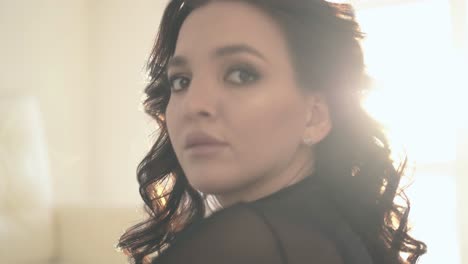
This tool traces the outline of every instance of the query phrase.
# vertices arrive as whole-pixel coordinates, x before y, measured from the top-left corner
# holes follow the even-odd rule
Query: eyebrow
[[[265,61],[267,61],[267,59],[258,51],[252,47],[249,46],[244,44],[236,44],[234,45],[230,45],[221,47],[215,50],[214,54],[213,52],[214,57],[223,57],[232,55],[240,53],[248,53],[257,57]],[[168,68],[173,67],[182,67],[187,65],[188,64],[188,60],[186,57],[182,56],[175,56],[171,58],[170,58],[168,62]]]

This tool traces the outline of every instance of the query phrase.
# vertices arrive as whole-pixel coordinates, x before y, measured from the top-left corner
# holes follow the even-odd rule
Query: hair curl
[[[368,88],[368,82],[359,41],[364,37],[355,18],[352,6],[345,4],[335,4],[320,0],[223,0],[245,2],[262,10],[272,17],[283,30],[289,46],[292,61],[296,71],[298,81],[307,89],[319,90],[325,95],[330,109],[333,128],[329,135],[316,146],[316,177],[336,203],[343,216],[361,237],[375,263],[416,263],[419,257],[426,252],[426,244],[409,236],[408,217],[411,205],[399,186],[406,164],[406,159],[396,168],[390,156],[390,148],[381,125],[370,117],[361,104],[362,93]],[[164,12],[158,35],[148,63],[150,81],[145,89],[147,97],[144,102],[145,112],[155,119],[159,126],[159,135],[155,143],[139,165],[137,171],[140,194],[145,203],[148,219],[130,228],[121,236],[118,246],[126,252],[135,264],[145,263],[152,255],[157,254],[169,246],[178,233],[190,225],[203,219],[205,214],[205,197],[190,185],[177,159],[169,138],[164,115],[171,95],[166,74],[166,66],[169,59],[174,53],[178,33],[185,19],[193,10],[215,0],[171,0]],[[404,204],[400,205],[395,202],[396,197],[403,198]]]

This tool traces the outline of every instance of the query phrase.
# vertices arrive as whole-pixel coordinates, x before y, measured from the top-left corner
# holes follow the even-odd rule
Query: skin
[[[177,157],[191,185],[202,192],[215,195],[223,206],[242,201],[251,201],[269,195],[310,175],[314,169],[314,145],[327,135],[331,127],[327,106],[323,97],[316,93],[306,91],[298,84],[286,42],[282,32],[274,20],[257,8],[241,2],[216,1],[193,11],[185,21],[179,33],[175,53],[168,67],[168,75],[172,84],[172,91],[166,114],[166,119],[169,135]],[[224,147],[217,148],[205,156],[184,148],[187,135],[194,131],[201,131],[226,143]],[[304,138],[310,139],[310,144],[304,144]]]

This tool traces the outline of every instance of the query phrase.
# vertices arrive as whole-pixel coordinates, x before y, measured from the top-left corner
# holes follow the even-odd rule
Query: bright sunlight
[[[410,162],[409,176],[415,181],[408,191],[412,204],[411,221],[414,225],[413,234],[428,244],[428,254],[423,257],[421,264],[444,263],[461,264],[460,256],[457,223],[456,190],[456,173],[457,133],[468,126],[468,119],[461,113],[468,113],[468,104],[463,102],[468,96],[468,84],[462,73],[466,73],[468,65],[461,49],[457,49],[454,40],[452,21],[453,16],[448,0],[412,1],[381,1],[381,5],[376,4],[378,0],[366,6],[366,1],[356,1],[358,19],[367,37],[363,43],[368,73],[375,80],[374,89],[368,96],[365,102],[365,107],[373,116],[384,124],[393,147],[396,160],[403,153],[408,155]]]

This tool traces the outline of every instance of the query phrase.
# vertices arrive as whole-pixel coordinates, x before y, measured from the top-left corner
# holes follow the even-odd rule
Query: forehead
[[[176,54],[183,55],[202,55],[212,51],[212,50],[223,46],[235,44],[245,44],[257,49],[269,56],[282,53],[287,52],[285,40],[281,29],[273,19],[261,10],[249,4],[238,1],[216,1],[194,10],[187,18],[182,25],[176,45]]]

